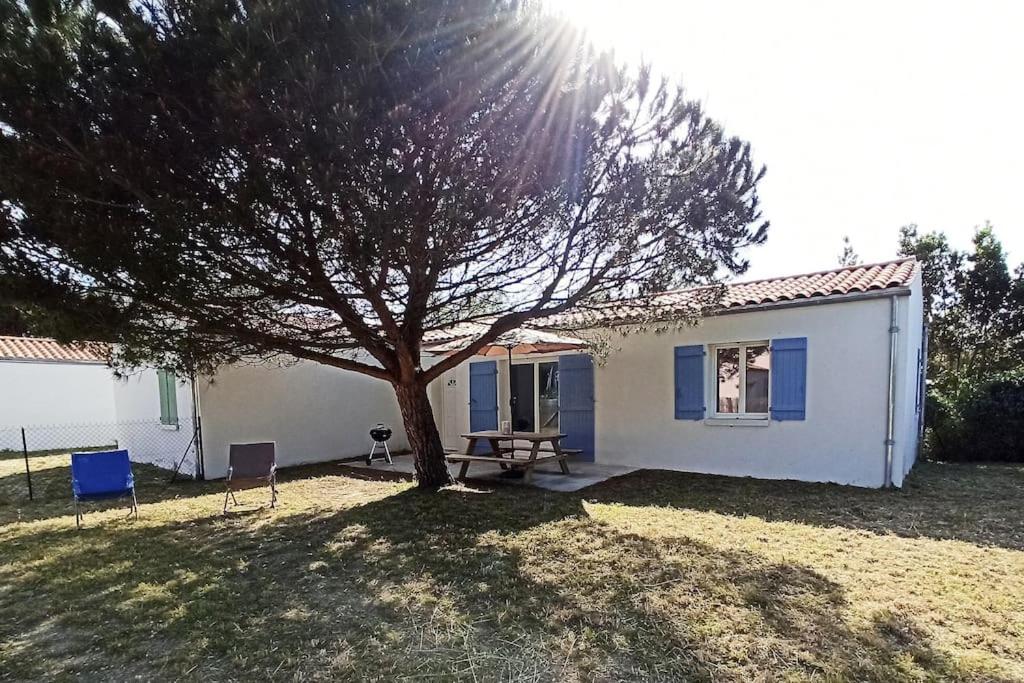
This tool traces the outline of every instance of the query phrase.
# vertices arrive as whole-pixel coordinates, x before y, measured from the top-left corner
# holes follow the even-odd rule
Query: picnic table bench
[[[524,481],[529,482],[536,464],[549,461],[557,461],[563,474],[570,474],[566,458],[579,453],[580,449],[565,449],[560,447],[560,441],[566,435],[557,433],[521,432],[506,434],[496,431],[480,431],[461,435],[468,441],[465,453],[447,455],[448,463],[461,463],[458,479],[465,479],[470,463],[477,462],[496,464],[507,470],[522,470]],[[491,452],[486,454],[474,454],[477,444],[484,439],[491,445]],[[529,448],[516,447],[515,441],[526,441],[530,443]],[[511,442],[507,447],[503,442]]]

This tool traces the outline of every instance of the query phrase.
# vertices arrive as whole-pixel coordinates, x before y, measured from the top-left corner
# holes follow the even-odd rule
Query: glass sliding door
[[[535,409],[535,397],[534,364],[513,364],[511,377],[512,403],[512,425],[514,431],[525,432],[536,432]]]
[[[559,407],[558,362],[543,362],[537,364],[538,380],[538,419],[539,427],[538,431],[546,433],[557,433],[559,429]]]
[[[511,373],[512,410],[513,431],[526,432],[558,433],[559,429],[559,404],[558,365],[557,361],[544,361],[540,362],[513,363]]]

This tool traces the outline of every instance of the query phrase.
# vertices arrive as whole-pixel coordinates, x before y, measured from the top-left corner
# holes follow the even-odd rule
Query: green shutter
[[[171,372],[163,370],[158,370],[158,383],[160,403],[160,420],[162,424],[169,425],[178,425],[176,393],[176,380],[175,375]]]

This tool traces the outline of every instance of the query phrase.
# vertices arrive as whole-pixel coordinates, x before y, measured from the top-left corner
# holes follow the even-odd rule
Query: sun
[[[544,6],[555,15],[563,17],[581,29],[584,33],[586,38],[599,48],[617,48],[620,44],[621,21],[624,12],[628,11],[629,3],[612,0],[543,0]]]

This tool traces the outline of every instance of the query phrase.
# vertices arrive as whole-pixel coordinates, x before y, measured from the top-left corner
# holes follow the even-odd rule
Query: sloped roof
[[[826,271],[726,284],[722,297],[712,308],[719,312],[814,299],[825,301],[838,300],[852,295],[877,293],[883,295],[892,290],[900,290],[909,287],[920,267],[914,257],[886,262],[849,266]],[[649,315],[654,311],[656,317],[667,319],[674,315],[692,314],[700,309],[702,303],[714,290],[708,286],[668,291],[640,299],[612,302],[586,311],[572,312],[533,322],[541,327],[568,328],[582,325],[628,323]]]
[[[63,344],[51,338],[40,338],[5,336],[0,336],[0,360],[36,361],[80,363],[106,363],[108,350],[105,345],[96,343],[80,344]]]
[[[581,348],[586,346],[586,341],[527,326],[523,326],[499,336],[497,340],[483,350],[482,355],[492,355],[487,348],[508,346],[517,347],[537,346],[534,352],[541,351],[563,350],[570,348]],[[490,326],[476,323],[466,323],[452,328],[453,332],[441,342],[429,341],[426,334],[424,338],[424,350],[433,353],[446,353],[460,350],[486,331]],[[457,337],[454,331],[461,333]]]
[[[717,310],[724,311],[806,300],[839,300],[850,295],[876,293],[880,295],[909,287],[920,267],[913,257],[880,263],[857,265],[810,273],[727,284]],[[652,295],[642,300],[627,300],[609,303],[587,311],[567,313],[529,322],[519,334],[534,334],[538,343],[568,340],[545,330],[631,322],[649,314],[652,309],[662,318],[671,318],[673,314],[692,314],[710,288],[702,287],[674,290]],[[70,363],[106,363],[109,349],[105,344],[81,343],[63,344],[50,338],[0,336],[0,360],[65,362]],[[490,328],[486,322],[463,322],[444,329],[426,332],[423,341],[426,349],[436,352],[458,347],[464,340],[478,336]]]
[[[723,304],[724,308],[771,303],[801,299],[844,295],[889,289],[900,289],[909,287],[917,269],[917,261],[911,258],[881,263],[851,266],[825,271],[728,285]]]

